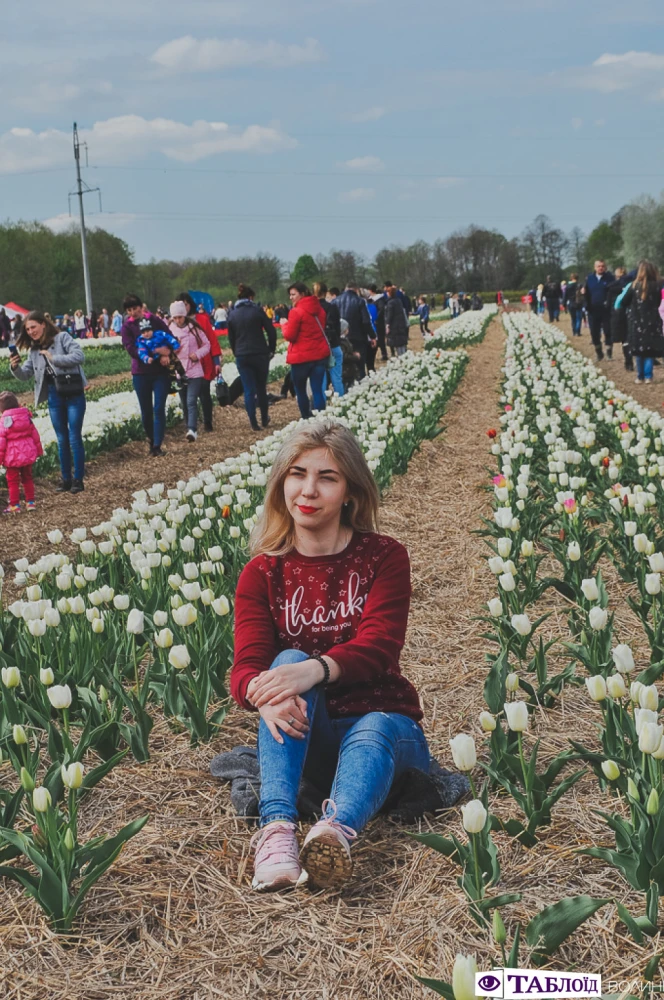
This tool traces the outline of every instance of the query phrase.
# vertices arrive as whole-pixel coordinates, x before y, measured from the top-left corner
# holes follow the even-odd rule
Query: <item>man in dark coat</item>
[[[610,320],[610,310],[607,303],[608,288],[614,281],[614,275],[607,270],[605,262],[597,259],[594,266],[594,273],[588,276],[585,284],[586,304],[591,337],[599,361],[604,359],[601,336],[603,330],[608,359],[612,359],[612,346]]]
[[[558,322],[562,295],[561,286],[559,282],[554,280],[552,276],[548,274],[544,289],[544,296],[549,316],[549,322]]]
[[[624,267],[615,267],[615,280],[609,287],[607,293],[607,305],[610,311],[610,321],[612,344],[622,343],[625,367],[626,371],[634,371],[634,364],[628,344],[628,326],[626,310],[620,309],[615,309],[615,303],[618,297],[631,279],[628,278]]]

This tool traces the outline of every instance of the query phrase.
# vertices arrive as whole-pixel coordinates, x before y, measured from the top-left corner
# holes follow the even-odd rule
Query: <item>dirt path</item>
[[[42,928],[33,905],[10,886],[0,896],[0,960],[6,1000],[208,1000],[268,996],[288,1000],[413,1000],[429,995],[411,976],[450,971],[463,927],[463,946],[470,949],[478,935],[456,890],[452,869],[409,840],[403,829],[384,819],[372,823],[357,846],[355,879],[343,892],[258,896],[248,889],[251,831],[232,814],[227,787],[216,784],[207,773],[212,754],[254,740],[255,720],[233,708],[215,745],[194,749],[160,722],[155,729],[150,764],[117,767],[87,801],[83,813],[89,830],[113,829],[148,811],[153,818],[100,883],[84,909],[82,936],[76,947],[65,949]],[[444,419],[445,431],[416,454],[406,475],[394,482],[382,505],[382,529],[403,541],[411,552],[414,592],[408,639],[402,663],[424,698],[426,732],[434,755],[451,766],[448,738],[477,713],[485,670],[479,624],[471,620],[492,587],[482,560],[483,541],[469,532],[485,509],[486,428],[496,424],[500,362],[504,338],[499,320],[493,322],[483,344],[471,349],[471,363]],[[431,825],[442,832],[457,818],[440,816]]]

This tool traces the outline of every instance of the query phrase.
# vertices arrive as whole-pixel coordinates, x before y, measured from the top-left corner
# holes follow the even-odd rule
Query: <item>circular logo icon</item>
[[[496,991],[500,986],[500,980],[495,975],[489,974],[484,974],[478,981],[479,988],[488,993]]]

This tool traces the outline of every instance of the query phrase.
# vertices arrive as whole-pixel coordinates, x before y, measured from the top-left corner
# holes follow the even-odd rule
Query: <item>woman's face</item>
[[[179,328],[184,328],[187,322],[187,316],[173,316],[174,321]]]
[[[30,338],[34,341],[39,341],[44,334],[46,329],[45,325],[34,320],[30,320],[25,323],[24,328]]]
[[[347,481],[331,453],[325,448],[317,448],[301,454],[290,467],[284,482],[284,496],[287,508],[297,526],[315,531],[334,523],[339,523],[343,504],[348,500],[348,490]]]
[[[293,288],[289,292],[290,299],[292,304],[296,305],[303,296],[297,290]]]

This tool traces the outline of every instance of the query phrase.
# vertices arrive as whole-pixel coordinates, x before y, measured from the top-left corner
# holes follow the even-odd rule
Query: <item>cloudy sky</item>
[[[86,201],[91,222],[118,233],[135,248],[137,260],[275,252],[287,260],[339,246],[370,254],[386,244],[436,239],[474,221],[515,236],[540,211],[567,230],[578,224],[586,231],[637,194],[664,189],[664,44],[664,4],[659,0],[603,0],[453,0],[280,0],[189,0],[189,4],[168,0],[33,0],[4,9],[0,86],[0,218],[48,220],[54,228],[69,224],[67,195],[74,182],[71,129],[75,119],[90,151],[86,182],[103,190],[103,215],[94,196]]]

